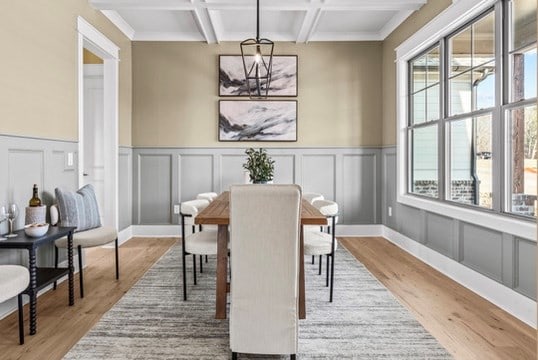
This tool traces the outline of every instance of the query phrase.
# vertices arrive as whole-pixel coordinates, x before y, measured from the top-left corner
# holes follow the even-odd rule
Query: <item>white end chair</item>
[[[77,248],[79,268],[80,292],[81,299],[84,297],[83,273],[82,254],[82,249],[101,246],[114,242],[115,244],[115,260],[116,280],[119,280],[119,252],[118,235],[115,228],[107,226],[102,226],[95,228],[73,233],[73,248]],[[58,256],[59,249],[67,249],[67,237],[63,237],[55,241],[55,267],[58,267]],[[58,209],[56,205],[50,205],[51,224],[54,226],[61,222]]]
[[[302,198],[309,202],[311,204],[313,204],[314,201],[319,200],[324,200],[324,196],[322,194],[316,193],[303,193],[302,196]]]
[[[21,345],[24,344],[24,334],[23,311],[22,292],[29,286],[29,272],[26,267],[18,265],[0,265],[0,304],[7,300],[16,296],[18,297],[18,311],[19,333],[19,341]]]
[[[197,195],[197,199],[200,200],[207,200],[210,202],[212,202],[217,196],[218,198],[218,194],[214,192],[208,192],[204,193],[201,193]]]
[[[197,232],[194,220],[197,214],[209,205],[209,201],[201,199],[187,201],[181,203],[181,209],[180,213],[181,219],[182,256],[183,278],[183,300],[187,301],[186,274],[186,255],[193,255],[193,267],[194,285],[197,285],[196,272],[196,255],[200,255],[200,272],[203,273],[202,260],[202,256],[206,255],[207,262],[207,255],[217,255],[217,231],[213,230],[201,230]],[[186,236],[186,226],[192,225],[192,234]]]
[[[293,360],[298,349],[298,325],[299,261],[300,187],[296,185],[236,185],[231,187],[230,194],[231,266],[230,335],[230,345],[233,360],[237,358],[237,353],[264,354],[290,354]]]
[[[327,200],[316,200],[313,204],[320,212],[331,220],[330,225],[327,229],[327,233],[319,231],[305,230],[304,233],[304,255],[311,255],[314,260],[314,256],[319,256],[319,273],[321,276],[322,264],[322,256],[326,254],[327,260],[326,267],[327,265],[326,286],[330,286],[330,302],[332,302],[333,298],[334,267],[335,251],[337,247],[337,242],[335,236],[335,228],[337,220],[338,208],[338,204],[335,202]]]

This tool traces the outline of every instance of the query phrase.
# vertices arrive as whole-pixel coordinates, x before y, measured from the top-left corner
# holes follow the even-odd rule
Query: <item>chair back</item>
[[[301,191],[298,185],[236,185],[231,187],[230,196],[231,264],[230,341],[230,347],[233,352],[260,354],[293,354],[297,353],[298,324],[299,231]]]
[[[321,194],[317,193],[304,193],[301,197],[310,203],[313,204],[313,202],[319,200],[323,200],[324,198],[325,197]]]
[[[207,207],[209,204],[209,200],[200,199],[195,200],[191,200],[182,202],[180,208],[180,213],[182,220],[182,225],[194,225],[194,220],[197,214]]]

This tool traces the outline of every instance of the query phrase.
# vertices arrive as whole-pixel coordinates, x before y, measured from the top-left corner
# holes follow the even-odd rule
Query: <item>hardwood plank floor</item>
[[[536,359],[536,332],[525,324],[411,256],[386,240],[378,237],[341,238],[340,242],[374,274],[439,342],[458,359]],[[87,254],[88,266],[85,270],[85,282],[86,296],[83,300],[78,297],[78,276],[75,276],[76,302],[74,307],[67,307],[67,290],[65,281],[54,291],[49,291],[38,298],[38,333],[34,336],[26,336],[26,345],[18,346],[16,312],[0,321],[0,359],[60,359],[123,295],[177,239],[134,238],[120,247],[120,281],[114,281],[114,264],[113,249],[90,249]],[[26,305],[25,333],[28,334],[28,310]]]
[[[25,306],[25,342],[23,346],[18,345],[18,324],[16,312],[0,321],[0,359],[25,359],[46,360],[61,359],[67,352],[136,282],[177,240],[173,238],[134,238],[120,246],[120,278],[117,282],[114,277],[115,273],[114,248],[96,248],[86,250],[86,267],[84,271],[84,280],[85,296],[83,300],[79,298],[78,274],[75,274],[75,306],[68,307],[68,301],[67,280],[60,284],[56,291],[49,291],[38,297],[37,306],[37,334],[33,336],[28,336],[28,305]]]
[[[393,293],[396,297],[435,338],[457,359],[526,359],[533,360],[537,358],[537,348],[536,331],[504,311],[420,261],[383,238],[375,237],[351,238],[339,238],[341,243],[360,261],[366,266],[371,273]]]

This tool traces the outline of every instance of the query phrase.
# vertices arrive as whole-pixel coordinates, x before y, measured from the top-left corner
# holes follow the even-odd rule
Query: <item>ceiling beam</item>
[[[307,12],[305,16],[300,30],[297,36],[296,43],[307,43],[318,24],[321,14],[321,9],[312,9]]]
[[[207,43],[210,44],[218,43],[219,41],[210,15],[207,9],[200,8],[193,10],[195,21],[196,19],[197,24]]]

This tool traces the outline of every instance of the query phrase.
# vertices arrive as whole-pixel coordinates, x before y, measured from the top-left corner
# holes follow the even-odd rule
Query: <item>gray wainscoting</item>
[[[32,196],[33,183],[38,185],[41,198],[44,204],[51,205],[54,200],[54,188],[61,187],[71,189],[75,188],[77,183],[77,142],[72,142],[38,139],[32,138],[0,135],[0,195],[0,205],[6,205],[13,202],[17,204],[20,210],[20,216],[16,219],[14,227],[18,230],[24,226],[25,210],[29,200]],[[26,264],[26,251],[9,250],[1,250],[0,255],[0,264]],[[38,265],[52,264],[53,258],[52,245],[38,249]],[[0,224],[0,233],[5,233],[7,229],[7,222]],[[68,153],[72,153],[73,165],[68,164]]]
[[[396,147],[390,147],[382,149],[382,218],[383,224],[424,245],[510,288],[532,299],[536,299],[536,241],[517,237],[513,235],[478,226],[474,224],[397,203],[396,176]],[[388,215],[388,207],[392,207],[392,216]]]
[[[133,155],[133,224],[178,224],[178,216],[173,214],[173,205],[194,198],[198,193],[212,191],[219,192],[228,190],[230,185],[244,183],[245,177],[242,165],[245,161],[244,148],[133,148]],[[301,185],[304,192],[317,192],[339,203],[342,224],[381,224],[381,188],[380,184],[381,170],[381,150],[377,148],[269,148],[268,152],[275,161],[275,183],[295,183]]]
[[[119,230],[127,229],[132,223],[132,217],[133,211],[132,212],[133,177],[132,179],[133,171],[133,166],[132,148],[128,147],[119,147],[119,173],[118,177],[119,187],[118,191],[119,203]]]

